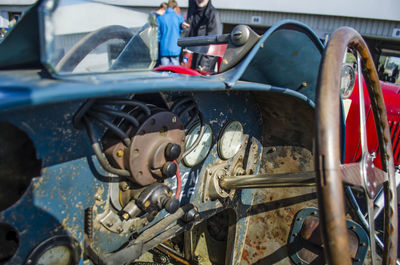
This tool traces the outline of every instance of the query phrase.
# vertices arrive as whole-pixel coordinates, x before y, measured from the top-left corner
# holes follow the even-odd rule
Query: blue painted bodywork
[[[191,170],[180,163],[181,174],[189,177],[183,188],[184,196],[181,201],[181,205],[190,202],[198,207],[202,220],[224,209],[219,201],[202,202],[201,195],[202,175],[208,166],[218,163],[217,144],[219,133],[226,122],[233,119],[240,121],[243,125],[245,134],[256,139],[260,146],[260,157],[264,134],[264,126],[274,126],[266,123],[261,110],[269,107],[260,105],[257,97],[267,98],[272,94],[279,94],[283,98],[295,98],[301,107],[314,108],[315,89],[319,66],[322,54],[322,45],[316,36],[307,26],[295,21],[283,21],[269,29],[240,63],[226,72],[210,76],[188,76],[171,73],[151,72],[119,72],[107,74],[56,76],[50,76],[38,61],[38,53],[25,62],[32,69],[23,69],[24,61],[18,61],[18,57],[9,66],[0,58],[0,92],[0,121],[15,125],[31,139],[42,167],[40,176],[34,176],[31,183],[20,200],[0,213],[0,222],[13,226],[19,234],[20,246],[8,264],[23,264],[34,247],[51,235],[68,234],[78,241],[81,248],[85,249],[84,228],[84,210],[96,205],[96,213],[102,213],[108,198],[110,178],[98,164],[85,131],[74,128],[72,118],[81,106],[90,98],[122,96],[138,94],[167,94],[170,98],[175,99],[182,95],[192,95],[198,104],[206,123],[210,124],[213,130],[213,146],[205,161]],[[237,193],[228,206],[235,209],[238,219],[237,223],[236,246],[242,245],[245,236],[247,211],[252,203],[254,190],[248,189]],[[127,242],[130,234],[117,234],[95,227],[93,244],[95,249],[105,253],[114,251]],[[23,32],[21,24],[9,38],[18,40],[18,33]],[[165,217],[166,212],[162,211],[150,225]],[[28,51],[34,51],[37,43],[32,43],[31,47],[25,43]],[[235,253],[234,264],[240,260],[240,255]],[[9,47],[11,41],[6,39],[2,45]],[[34,17],[35,7],[28,14]],[[174,186],[174,179],[170,179],[169,185]],[[6,58],[1,52],[2,48],[0,45],[0,57]]]

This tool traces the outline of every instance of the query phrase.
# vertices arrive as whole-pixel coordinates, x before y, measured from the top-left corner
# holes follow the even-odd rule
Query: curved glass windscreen
[[[158,51],[157,26],[155,18],[152,14],[131,8],[118,6],[106,1],[72,0],[49,0],[42,3],[41,10],[41,19],[43,27],[42,48],[42,60],[47,66],[51,72],[59,75],[68,74],[91,73],[100,73],[112,71],[123,71],[148,70],[153,68],[156,60]]]

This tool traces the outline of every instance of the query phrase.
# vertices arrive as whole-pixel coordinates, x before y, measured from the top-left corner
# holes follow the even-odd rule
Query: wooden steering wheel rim
[[[397,208],[395,173],[390,135],[385,106],[377,72],[370,53],[364,40],[353,28],[343,27],[333,33],[325,51],[320,69],[316,101],[316,164],[318,195],[322,231],[326,260],[330,264],[351,264],[345,219],[345,214],[343,184],[339,173],[341,161],[340,138],[339,126],[340,122],[340,81],[343,58],[348,48],[358,52],[361,59],[364,79],[368,89],[376,126],[383,170],[388,174],[388,181],[384,183],[385,203],[385,232],[383,257],[382,264],[395,264],[397,257]]]

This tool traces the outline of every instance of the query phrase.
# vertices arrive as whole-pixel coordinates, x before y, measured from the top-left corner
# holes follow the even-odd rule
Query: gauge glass
[[[226,124],[221,133],[218,143],[218,151],[221,158],[226,160],[232,158],[239,150],[241,146],[243,139],[243,128],[242,124],[238,121],[232,121],[227,124]]]
[[[51,248],[42,254],[42,255],[38,260],[36,264],[39,265],[69,265],[71,261],[71,252],[69,247],[63,245],[59,245]]]
[[[183,161],[188,167],[192,167],[198,164],[204,160],[208,154],[212,144],[212,130],[209,124],[204,124],[205,128],[204,133],[199,143],[189,154],[184,157]],[[198,138],[201,127],[200,123],[197,123],[190,129],[186,137],[185,144],[185,150],[188,150],[196,140]]]
[[[346,99],[350,97],[352,93],[354,86],[355,80],[355,76],[354,69],[351,65],[347,64],[345,64],[342,66],[341,75],[341,79],[340,88],[343,100],[344,99]]]

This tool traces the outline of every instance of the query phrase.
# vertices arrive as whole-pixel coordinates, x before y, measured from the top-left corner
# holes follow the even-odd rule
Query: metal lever
[[[187,37],[178,39],[178,45],[182,47],[200,46],[204,46],[214,44],[219,44],[228,43],[230,40],[230,35],[232,34],[224,34],[222,35],[203,36],[191,37]]]
[[[306,172],[285,173],[279,174],[267,174],[232,176],[226,176],[222,177],[219,183],[222,189],[229,190],[234,189],[253,188],[276,187],[282,187],[305,186],[312,186],[316,185],[315,180],[315,171],[308,171]]]

